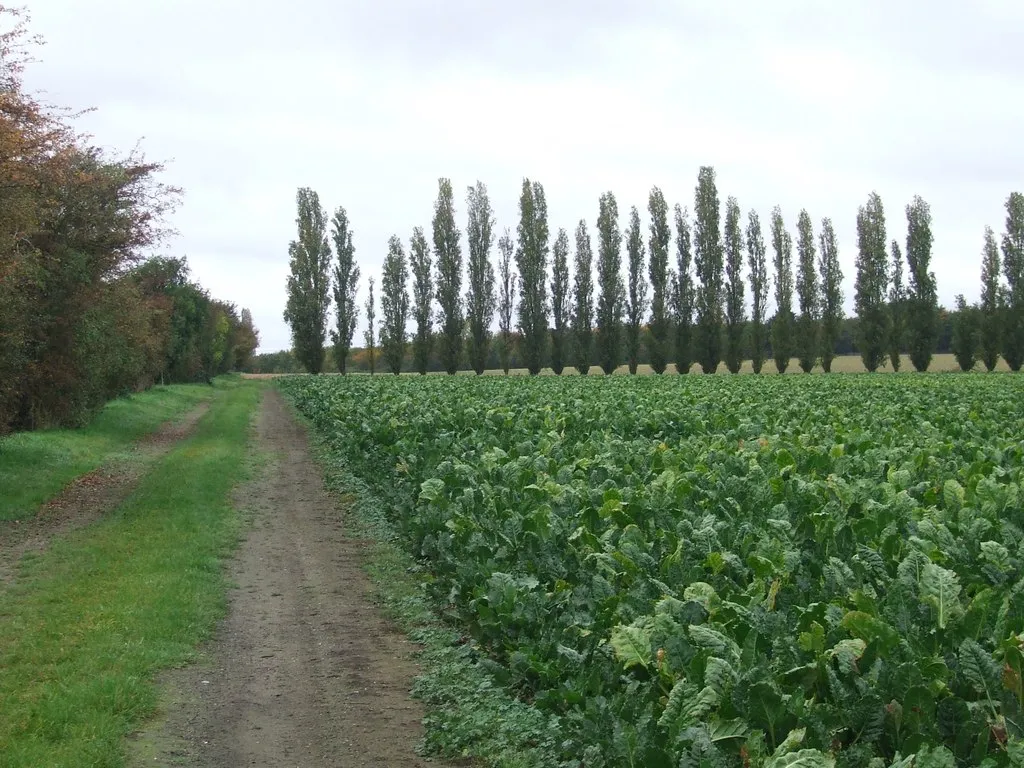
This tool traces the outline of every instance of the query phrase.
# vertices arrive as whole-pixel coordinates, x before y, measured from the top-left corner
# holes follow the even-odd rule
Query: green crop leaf
[[[956,768],[956,760],[954,755],[950,750],[943,746],[935,746],[931,747],[925,747],[916,754],[914,764],[914,768]]]
[[[691,625],[687,628],[691,638],[698,647],[709,651],[715,655],[728,659],[733,663],[738,663],[740,658],[740,649],[736,642],[719,631],[705,625]]]
[[[652,661],[651,638],[649,630],[633,625],[618,625],[611,630],[610,643],[619,661],[623,663],[625,670],[635,666],[649,667]]]
[[[720,695],[725,696],[736,682],[738,677],[736,670],[730,663],[719,657],[712,656],[707,659],[705,668],[704,679],[705,685],[711,687]]]
[[[885,648],[892,648],[899,644],[900,638],[897,632],[885,622],[872,615],[859,611],[851,611],[842,618],[841,625],[855,637],[869,643],[877,641]]]
[[[731,719],[733,720],[715,721],[709,727],[709,738],[714,743],[746,738],[750,732],[749,728],[742,719]]]
[[[968,638],[961,643],[958,654],[959,668],[964,677],[974,690],[990,701],[998,698],[1000,687],[1001,671],[996,661],[975,640]]]
[[[856,638],[840,641],[831,649],[830,654],[837,660],[840,670],[846,674],[854,674],[858,673],[857,662],[864,653],[867,643],[862,638]]]
[[[798,751],[770,757],[764,764],[764,768],[835,768],[835,758],[816,749],[804,749]]]
[[[924,566],[921,574],[920,593],[923,600],[931,605],[935,609],[937,624],[940,629],[945,629],[949,623],[962,615],[963,610],[959,598],[961,587],[956,573],[930,562]]]
[[[422,482],[420,488],[420,498],[430,502],[434,502],[441,498],[443,494],[445,485],[443,480],[436,478],[431,478]]]
[[[960,511],[964,505],[965,497],[965,490],[956,479],[950,478],[943,483],[943,499],[945,507],[950,510],[956,512]]]

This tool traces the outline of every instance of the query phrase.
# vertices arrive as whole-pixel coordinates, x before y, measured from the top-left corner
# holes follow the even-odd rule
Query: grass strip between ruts
[[[240,522],[229,495],[245,474],[249,426],[262,386],[237,380],[220,383],[210,409],[191,436],[155,465],[128,500],[97,523],[54,542],[48,551],[24,565],[18,583],[0,594],[0,768],[122,765],[124,737],[154,710],[158,694],[152,678],[158,670],[187,663],[224,613],[226,584],[221,561],[239,541]]]

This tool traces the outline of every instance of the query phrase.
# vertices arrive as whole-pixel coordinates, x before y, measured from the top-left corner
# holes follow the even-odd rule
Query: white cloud
[[[141,135],[150,159],[171,159],[166,180],[186,188],[185,203],[172,222],[181,232],[172,252],[188,255],[196,277],[216,295],[252,309],[267,350],[289,345],[283,310],[288,241],[294,236],[294,199],[297,186],[312,186],[328,209],[347,207],[364,275],[378,272],[391,233],[407,241],[414,225],[429,227],[438,176],[451,177],[463,215],[465,187],[479,179],[489,185],[501,228],[515,226],[519,188],[524,175],[545,183],[553,231],[596,219],[598,195],[614,190],[624,219],[633,204],[645,214],[648,189],[657,183],[672,203],[691,205],[699,165],[715,165],[722,199],[735,194],[744,211],[757,208],[766,227],[772,206],[780,204],[792,229],[800,209],[835,220],[851,305],[856,209],[875,188],[886,202],[891,237],[904,237],[903,206],[917,193],[932,203],[940,299],[949,306],[958,291],[976,297],[983,227],[1003,228],[1002,201],[1024,175],[1019,129],[1024,113],[1024,57],[1015,39],[1024,11],[1010,0],[973,3],[868,0],[841,7],[803,0],[756,3],[599,2],[526,0],[515,4],[410,0],[293,3],[286,12],[267,2],[139,2],[50,0],[34,10],[33,29],[49,41],[27,79],[58,103],[99,108],[80,122],[102,144],[128,150]]]

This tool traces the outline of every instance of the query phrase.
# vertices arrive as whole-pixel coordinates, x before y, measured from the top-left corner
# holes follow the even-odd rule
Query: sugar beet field
[[[754,767],[1024,765],[1024,518],[1021,489],[1024,454],[1024,378],[1011,375],[896,375],[887,376],[470,378],[357,376],[288,378],[278,383],[326,442],[331,456],[362,477],[385,503],[406,547],[423,563],[427,592],[496,684],[543,715],[545,743],[536,745],[550,765]]]

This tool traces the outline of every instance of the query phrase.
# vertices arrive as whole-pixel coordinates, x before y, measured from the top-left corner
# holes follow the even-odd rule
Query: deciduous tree
[[[405,353],[406,339],[406,323],[409,312],[409,298],[407,289],[408,273],[405,254],[400,238],[393,234],[389,240],[389,250],[383,265],[381,288],[381,299],[382,321],[380,331],[380,340],[383,360],[394,375],[398,375],[401,371]]]
[[[968,305],[963,294],[957,294],[955,301],[956,312],[953,321],[953,329],[951,345],[954,356],[960,369],[965,372],[973,369],[977,361],[977,346],[979,326],[979,311],[976,306]]]
[[[988,372],[995,369],[1002,347],[1003,293],[1000,283],[1000,257],[999,248],[992,228],[986,226],[982,261],[979,330],[979,345],[980,357]]]
[[[333,293],[335,305],[336,326],[331,332],[335,363],[340,373],[345,375],[347,359],[351,349],[352,341],[358,318],[358,307],[356,301],[356,294],[360,271],[354,259],[353,235],[346,211],[343,207],[338,207],[332,218],[332,234],[337,260],[334,267]]]
[[[722,359],[723,299],[724,270],[719,201],[713,166],[701,166],[695,193],[694,264],[699,283],[695,297],[695,305],[697,317],[696,340],[697,357],[703,372],[707,374],[714,373]]]
[[[838,247],[834,229],[831,219],[826,217],[822,221],[820,241],[819,267],[821,279],[821,294],[822,298],[821,321],[822,338],[821,351],[821,359],[823,368],[826,373],[831,372],[831,364],[836,354],[836,346],[840,335],[844,317],[842,284],[843,276],[838,255]]]
[[[453,190],[449,179],[442,177],[439,181],[439,190],[434,209],[433,226],[433,238],[436,263],[436,295],[440,308],[439,321],[441,337],[440,358],[445,371],[452,376],[457,372],[462,360],[464,327],[463,302],[461,290],[463,265],[460,241],[461,233],[456,224]]]
[[[589,371],[593,354],[593,322],[594,318],[593,275],[593,256],[591,239],[585,219],[580,219],[575,232],[575,253],[574,288],[573,293],[574,305],[572,321],[574,366],[581,375],[586,375]]]
[[[566,231],[560,227],[553,248],[553,260],[551,284],[552,332],[551,357],[551,368],[556,375],[561,375],[565,366],[566,334],[570,313],[570,280],[568,264],[569,238]]]
[[[798,264],[796,287],[800,310],[800,316],[797,321],[796,346],[800,367],[806,373],[810,373],[817,362],[819,355],[820,298],[816,267],[816,252],[812,222],[807,210],[803,209],[799,214],[797,227],[798,235],[797,242]]]
[[[597,331],[597,350],[600,366],[606,375],[612,374],[621,362],[621,329],[625,294],[621,272],[621,246],[622,236],[619,224],[617,203],[613,193],[609,191],[600,196],[597,225],[599,242],[598,259],[598,282],[599,292],[596,311]]]
[[[518,325],[522,335],[521,349],[525,365],[531,375],[537,375],[543,366],[548,332],[548,301],[546,283],[549,232],[546,200],[542,184],[524,178],[520,200],[520,221],[518,227],[518,245],[516,251],[516,262],[520,277]]]
[[[671,288],[669,284],[669,251],[671,240],[671,232],[668,216],[668,205],[661,190],[655,186],[650,193],[648,203],[648,210],[650,217],[648,248],[649,254],[649,264],[648,273],[651,289],[650,344],[649,354],[651,368],[655,373],[662,374],[667,366],[669,355],[668,341],[670,325],[670,316],[669,307],[671,295]]]
[[[376,338],[376,322],[374,288],[374,279],[371,274],[368,281],[368,296],[366,301],[365,308],[367,323],[367,327],[364,332],[364,343],[366,351],[368,367],[371,375],[375,374],[376,364],[377,341]]]
[[[889,295],[889,325],[888,340],[889,358],[894,372],[899,372],[901,365],[901,352],[906,333],[905,311],[906,301],[906,291],[903,281],[903,259],[900,247],[897,241],[893,240],[891,244],[891,273],[892,279]]]
[[[677,266],[674,284],[673,301],[676,330],[675,341],[675,366],[678,374],[688,374],[693,362],[693,317],[695,292],[692,266],[692,247],[691,228],[687,209],[677,204],[674,209],[674,220],[676,232]]]
[[[647,284],[644,272],[645,248],[638,208],[632,206],[630,214],[630,221],[625,235],[628,263],[628,290],[626,304],[626,356],[630,374],[636,375],[640,354],[640,340],[643,321],[647,308]]]
[[[929,366],[938,341],[938,307],[936,277],[930,270],[931,254],[933,240],[930,207],[920,196],[916,196],[906,208],[908,226],[906,248],[909,281],[907,300],[907,327],[911,361],[917,371],[925,371]]]
[[[725,261],[725,309],[726,343],[725,361],[729,371],[734,374],[739,373],[744,356],[743,341],[745,322],[745,302],[742,270],[743,266],[743,235],[740,222],[740,209],[735,196],[727,198],[724,231]]]
[[[410,241],[410,259],[413,278],[413,314],[416,324],[416,330],[413,342],[413,359],[415,370],[423,376],[427,373],[431,352],[433,333],[433,315],[432,308],[434,296],[434,289],[432,275],[433,266],[430,248],[422,227],[416,226]]]
[[[1008,197],[1005,204],[1006,212],[1005,229],[1002,239],[1002,265],[1007,284],[1003,332],[1003,356],[1012,371],[1019,371],[1024,360],[1024,193],[1012,192]]]
[[[768,298],[770,288],[766,260],[766,247],[758,214],[753,209],[749,212],[746,238],[752,302],[750,332],[752,367],[755,374],[761,373],[766,352],[767,336],[765,324]]]
[[[290,272],[287,281],[287,300],[284,318],[291,328],[293,347],[299,360],[311,374],[320,374],[324,360],[324,344],[327,331],[327,314],[329,306],[330,278],[329,273],[331,254],[327,233],[327,217],[316,192],[308,187],[298,189],[296,198],[298,238],[289,244]]]
[[[478,375],[485,371],[490,350],[490,328],[496,306],[494,270],[490,260],[490,253],[494,240],[493,230],[495,225],[494,215],[485,185],[478,181],[475,187],[469,187],[467,201],[469,214],[467,232],[469,251],[468,269],[469,275],[469,288],[467,298],[467,316],[469,323],[469,357],[471,366]]]
[[[510,231],[507,227],[498,242],[499,260],[499,292],[498,303],[499,329],[501,336],[500,357],[501,365],[505,375],[509,374],[510,364],[513,347],[513,326],[512,321],[516,295],[517,274],[513,266],[513,258],[514,246]]]
[[[881,199],[877,192],[872,192],[866,204],[860,207],[857,215],[858,255],[856,260],[855,303],[858,320],[857,344],[865,369],[873,373],[885,360],[890,324],[886,300],[886,294],[889,282],[886,228],[884,211]]]
[[[771,227],[774,256],[776,313],[772,321],[771,336],[772,353],[777,370],[780,374],[786,371],[794,350],[794,315],[792,309],[793,282],[792,261],[792,237],[786,229],[780,206],[775,206],[772,213]]]

